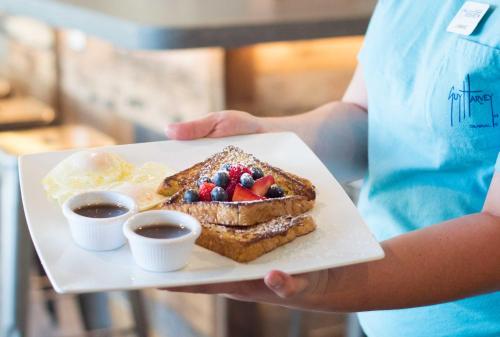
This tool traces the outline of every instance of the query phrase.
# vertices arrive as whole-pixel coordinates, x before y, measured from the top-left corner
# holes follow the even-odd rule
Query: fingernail
[[[278,289],[282,288],[284,284],[284,280],[282,276],[280,275],[275,275],[271,277],[270,278],[268,282],[270,286],[274,289]]]

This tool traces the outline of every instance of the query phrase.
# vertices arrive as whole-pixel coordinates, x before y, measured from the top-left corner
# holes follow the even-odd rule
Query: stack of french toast
[[[213,155],[209,158],[171,176],[166,177],[158,189],[158,193],[168,197],[160,208],[182,211],[196,217],[202,225],[202,233],[196,243],[201,246],[239,262],[249,262],[270,251],[293,240],[297,237],[314,231],[316,226],[311,216],[305,213],[313,208],[316,195],[314,186],[310,181],[270,165],[234,146],[228,146],[220,152]]]

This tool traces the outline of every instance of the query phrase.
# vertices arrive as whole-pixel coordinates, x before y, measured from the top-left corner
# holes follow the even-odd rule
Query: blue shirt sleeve
[[[499,153],[496,164],[495,169],[495,170],[500,172],[500,153]]]

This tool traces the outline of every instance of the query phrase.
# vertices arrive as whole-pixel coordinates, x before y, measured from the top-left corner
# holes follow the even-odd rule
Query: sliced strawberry
[[[261,196],[265,196],[270,186],[274,184],[275,182],[274,178],[272,175],[268,175],[258,179],[257,179],[251,189],[251,191],[257,195]]]
[[[266,199],[263,197],[255,194],[250,190],[246,188],[244,188],[241,184],[237,184],[235,188],[233,196],[232,201],[246,201],[261,200]]]
[[[230,182],[226,188],[226,192],[228,195],[228,200],[232,200],[233,195],[236,187],[238,184],[238,182],[234,181],[230,181]]]

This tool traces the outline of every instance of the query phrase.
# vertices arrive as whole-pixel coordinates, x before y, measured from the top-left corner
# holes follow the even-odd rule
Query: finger
[[[221,289],[221,285],[217,284],[215,285],[205,285],[191,286],[171,287],[165,288],[161,288],[161,290],[164,290],[172,292],[192,293],[205,294],[216,294],[225,292],[225,290]]]
[[[217,113],[211,113],[205,117],[195,120],[186,122],[176,123],[172,123],[166,126],[165,131],[167,138],[179,140],[188,140],[206,137],[208,135],[212,132],[217,122]]]
[[[274,270],[269,272],[264,279],[265,284],[277,295],[282,298],[292,298],[300,294],[306,290],[311,284],[310,279],[307,275],[292,276],[288,274],[281,271]]]
[[[237,294],[241,296],[248,296],[257,295],[263,292],[269,293],[267,286],[260,280],[252,280],[250,281],[232,282],[200,285],[190,286],[174,287],[164,288],[162,290],[177,292],[202,293],[207,294]]]

